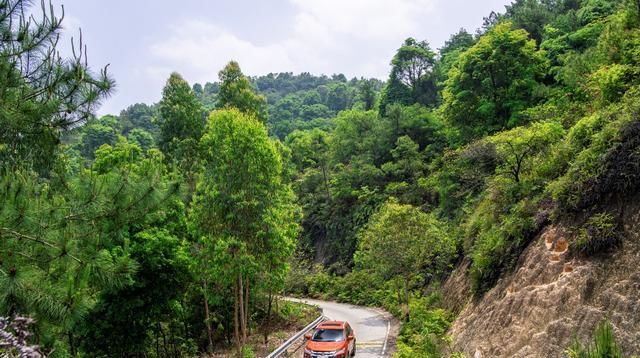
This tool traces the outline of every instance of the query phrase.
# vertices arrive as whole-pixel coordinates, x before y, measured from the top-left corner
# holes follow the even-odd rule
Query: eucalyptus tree
[[[258,94],[247,77],[242,72],[238,63],[234,61],[230,61],[219,73],[220,86],[217,98],[216,108],[223,109],[235,108],[242,112],[254,117],[263,123],[267,122],[266,100],[263,96]]]
[[[203,157],[203,170],[199,179],[190,220],[199,238],[205,269],[203,274],[205,301],[207,297],[207,282],[217,282],[232,292],[234,299],[234,336],[239,351],[246,342],[251,314],[250,299],[261,289],[275,290],[283,285],[287,259],[292,253],[298,228],[296,218],[297,208],[293,203],[294,198],[290,187],[283,179],[283,166],[281,157],[275,142],[270,139],[265,126],[253,116],[234,109],[216,111],[212,113],[200,143]]]

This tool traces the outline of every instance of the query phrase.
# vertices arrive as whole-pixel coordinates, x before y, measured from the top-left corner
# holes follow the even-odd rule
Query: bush
[[[337,278],[337,285],[333,287],[339,302],[349,302],[360,305],[381,306],[383,300],[379,295],[382,285],[382,281],[379,277],[375,277],[371,272],[363,270],[357,270],[349,273],[343,277]]]
[[[585,255],[591,255],[606,251],[619,246],[622,242],[622,236],[619,231],[619,227],[614,218],[611,214],[604,212],[590,217],[584,226],[579,230],[578,239],[574,245],[574,248],[577,253]]]
[[[403,358],[418,357],[433,358],[442,356],[441,352],[447,342],[446,338],[446,334],[453,320],[453,315],[447,311],[438,308],[434,308],[434,304],[438,299],[437,295],[430,295],[432,296],[411,299],[409,305],[409,318],[402,326],[398,343],[398,349],[395,355],[396,358]]]
[[[330,275],[323,269],[318,266],[315,269],[313,274],[306,277],[307,286],[309,296],[316,298],[327,298],[331,288],[335,283],[335,279]]]
[[[248,346],[243,346],[242,349],[242,357],[245,358],[252,358],[256,357],[256,354],[254,352],[252,347]]]

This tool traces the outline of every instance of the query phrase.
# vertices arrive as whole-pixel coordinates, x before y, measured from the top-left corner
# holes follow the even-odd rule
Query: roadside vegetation
[[[640,177],[640,2],[635,0],[517,0],[502,14],[491,13],[476,34],[461,30],[436,51],[425,41],[408,38],[393,56],[388,80],[281,73],[248,78],[234,61],[220,71],[218,82],[189,84],[176,72],[168,78],[159,104],[134,104],[118,114],[95,118],[95,110],[113,89],[114,82],[106,69],[90,72],[84,56],[64,60],[57,56],[55,39],[63,25],[47,6],[41,23],[20,21],[25,11],[41,11],[22,0],[0,2],[0,179],[0,317],[31,317],[28,328],[36,333],[20,345],[39,344],[38,350],[53,357],[86,356],[191,356],[223,351],[250,357],[284,321],[307,317],[298,308],[276,301],[281,293],[383,307],[403,321],[397,352],[397,357],[437,357],[451,354],[447,332],[457,313],[445,310],[440,286],[460,261],[468,260],[472,294],[478,299],[514,268],[521,253],[546,224],[574,218],[578,223],[575,255],[607,255],[625,242],[619,228],[619,214],[603,203],[638,192]],[[597,349],[577,344],[571,349],[575,357],[604,357]],[[611,329],[601,326],[595,337],[610,337]],[[20,322],[11,332],[26,330]],[[15,326],[3,319],[1,328]]]
[[[602,321],[595,329],[592,343],[588,344],[583,344],[576,339],[571,347],[567,351],[569,358],[599,358],[603,357],[622,358],[623,354],[622,350],[616,342],[612,327],[607,321]]]

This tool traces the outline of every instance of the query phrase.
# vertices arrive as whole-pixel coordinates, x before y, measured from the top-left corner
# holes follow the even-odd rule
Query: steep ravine
[[[445,296],[461,311],[449,332],[453,339],[452,350],[464,352],[467,357],[566,357],[565,350],[576,336],[583,341],[590,338],[597,323],[606,318],[612,323],[618,341],[622,346],[626,355],[640,355],[640,196],[636,196],[618,206],[624,232],[623,246],[610,253],[590,258],[576,258],[571,255],[571,244],[574,239],[570,223],[548,226],[536,238],[523,253],[515,270],[501,279],[495,287],[478,300],[469,299],[464,305],[461,297],[469,297],[465,266],[460,267],[449,279],[444,286]]]

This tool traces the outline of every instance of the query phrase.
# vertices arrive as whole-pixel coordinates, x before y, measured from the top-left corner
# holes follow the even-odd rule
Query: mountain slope
[[[574,252],[579,235],[574,226],[581,218],[572,218],[558,224],[547,226],[524,251],[514,272],[505,276],[479,300],[468,302],[450,329],[454,351],[461,351],[471,357],[565,357],[564,352],[576,337],[583,342],[588,341],[596,324],[605,318],[612,324],[617,340],[627,355],[640,354],[640,268],[640,194],[619,201],[609,207],[620,221],[623,238],[622,246],[608,253],[588,258],[581,257]],[[462,270],[452,276],[445,285],[445,292],[452,297],[465,290]]]

